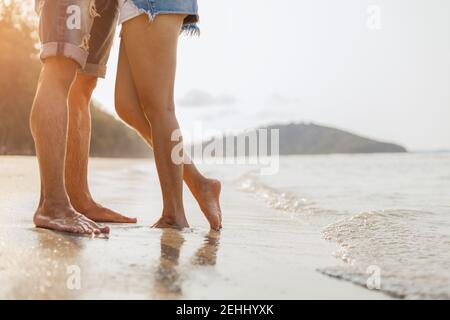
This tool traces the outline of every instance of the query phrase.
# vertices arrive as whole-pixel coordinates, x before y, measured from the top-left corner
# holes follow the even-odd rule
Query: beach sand
[[[109,238],[95,238],[81,237],[34,228],[32,218],[39,196],[39,179],[36,159],[32,157],[0,157],[0,299],[389,299],[381,293],[328,277],[318,272],[318,268],[336,265],[337,261],[332,255],[335,247],[321,238],[320,229],[313,227],[307,222],[270,209],[247,194],[236,191],[233,176],[215,176],[223,181],[222,207],[224,215],[224,230],[220,233],[211,233],[193,198],[186,192],[186,209],[192,230],[180,232],[172,230],[151,229],[150,225],[157,220],[162,210],[158,180],[151,160],[122,160],[92,159],[90,165],[90,178],[91,188],[96,200],[106,206],[140,219],[137,225],[112,225]]]

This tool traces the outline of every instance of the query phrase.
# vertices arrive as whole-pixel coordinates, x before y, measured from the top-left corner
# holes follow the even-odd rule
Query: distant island
[[[398,153],[407,152],[406,148],[396,144],[377,141],[342,130],[334,128],[313,124],[297,123],[299,124],[277,125],[268,126],[267,129],[280,129],[280,154],[284,155],[307,154],[322,154],[345,153]]]
[[[328,154],[345,154],[368,153],[402,153],[407,152],[406,148],[397,144],[377,141],[342,130],[315,124],[303,123],[292,123],[290,124],[276,124],[247,131],[237,135],[217,138],[207,141],[202,144],[203,148],[214,143],[222,144],[226,140],[243,138],[256,132],[260,129],[267,129],[269,133],[271,129],[278,129],[280,138],[279,151],[280,155],[305,155]]]

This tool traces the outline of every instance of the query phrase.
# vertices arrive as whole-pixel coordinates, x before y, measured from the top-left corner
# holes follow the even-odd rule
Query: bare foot
[[[167,228],[181,230],[187,228],[189,228],[189,225],[184,215],[185,214],[181,214],[176,217],[175,217],[170,216],[162,214],[164,215],[151,227],[154,228],[169,229]]]
[[[199,187],[193,190],[193,194],[210,225],[212,229],[217,231],[222,228],[222,214],[220,205],[220,201],[221,185],[220,181],[211,179],[207,179],[206,182],[202,183]]]
[[[67,205],[61,206],[46,206],[45,203],[35,212],[34,221],[36,227],[54,230],[57,231],[88,235],[93,234],[109,233],[109,227],[102,227],[96,224],[96,223],[77,212]]]
[[[85,216],[93,221],[97,222],[106,223],[136,223],[138,219],[134,218],[127,217],[109,209],[103,207],[94,202],[89,205],[80,207],[74,206],[81,213]]]

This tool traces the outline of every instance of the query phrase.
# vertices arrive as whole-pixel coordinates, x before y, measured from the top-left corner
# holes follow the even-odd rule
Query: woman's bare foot
[[[189,228],[189,225],[185,216],[183,212],[182,214],[174,215],[169,215],[163,214],[161,218],[151,227],[154,228],[169,229],[167,228],[181,230],[187,228]]]
[[[136,223],[138,219],[128,217],[120,214],[112,210],[105,208],[91,200],[90,204],[80,206],[74,205],[75,209],[82,214],[93,221],[101,223]]]
[[[217,231],[222,228],[222,215],[221,211],[220,202],[221,185],[220,181],[212,179],[207,179],[192,191],[193,194],[210,225],[212,229]]]
[[[46,206],[45,202],[36,212],[33,219],[36,227],[54,230],[57,231],[88,235],[93,234],[109,233],[109,227],[101,227],[91,220],[76,211],[68,205],[56,205]]]

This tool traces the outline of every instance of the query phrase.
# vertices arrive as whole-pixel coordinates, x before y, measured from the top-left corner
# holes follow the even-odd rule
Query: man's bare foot
[[[103,207],[95,202],[91,202],[89,205],[85,205],[81,206],[74,205],[78,212],[82,213],[85,216],[93,221],[101,223],[136,223],[138,219],[134,218],[127,217],[109,209]]]
[[[98,225],[94,222],[74,210],[69,205],[57,206],[46,206],[45,202],[36,212],[33,219],[36,227],[54,230],[57,231],[88,235],[93,234],[109,233],[109,227],[103,227]]]
[[[199,187],[192,191],[194,196],[198,203],[201,209],[209,223],[212,229],[217,231],[222,228],[222,214],[220,205],[220,201],[221,185],[220,181],[212,179],[206,179]]]
[[[166,215],[162,214],[164,215],[151,227],[154,228],[169,229],[167,228],[181,230],[187,228],[189,228],[189,225],[183,213],[174,217]]]

